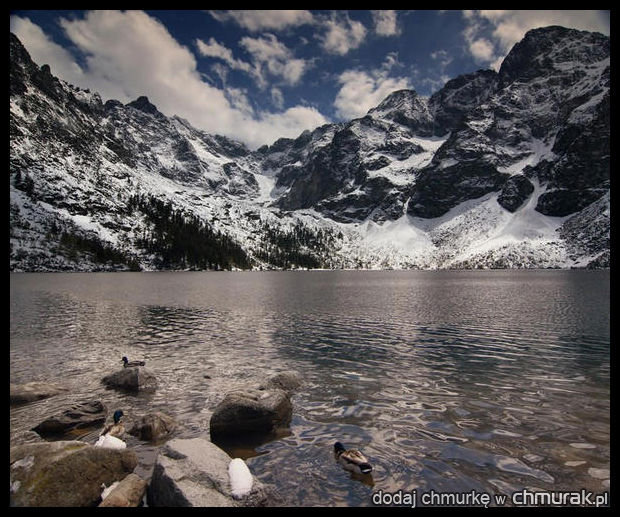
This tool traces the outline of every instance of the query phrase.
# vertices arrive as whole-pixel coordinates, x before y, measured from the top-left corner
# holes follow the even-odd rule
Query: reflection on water
[[[350,272],[11,274],[11,382],[48,381],[66,383],[72,391],[11,410],[11,438],[14,442],[46,417],[74,403],[99,397],[110,409],[123,408],[128,420],[151,409],[169,413],[182,423],[181,436],[192,437],[207,434],[210,414],[226,392],[279,371],[297,370],[306,381],[293,398],[294,414],[289,433],[255,448],[230,449],[230,453],[244,457],[257,477],[276,486],[288,503],[298,505],[370,505],[374,490],[508,493],[522,489],[607,491],[609,482],[609,271],[457,271],[453,272]],[[122,356],[145,360],[158,379],[157,392],[136,396],[103,389],[100,378],[118,368]],[[357,479],[333,461],[333,442],[362,449],[373,465],[372,483]],[[158,447],[128,438],[140,457],[138,473],[148,478]],[[96,428],[80,439],[95,441]]]

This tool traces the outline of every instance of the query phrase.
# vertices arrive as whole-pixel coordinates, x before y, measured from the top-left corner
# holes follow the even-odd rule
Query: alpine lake
[[[209,417],[227,392],[260,381],[278,372],[297,371],[304,384],[292,395],[293,415],[289,428],[268,442],[226,449],[232,457],[243,457],[256,478],[273,486],[289,506],[367,506],[400,502],[389,494],[417,494],[417,506],[423,506],[422,494],[507,494],[506,506],[520,504],[511,494],[527,491],[586,491],[602,495],[610,490],[610,270],[472,270],[468,271],[318,271],[84,273],[14,273],[10,275],[10,382],[42,381],[64,384],[69,392],[10,409],[11,445],[44,419],[83,401],[100,399],[111,413],[122,408],[128,421],[149,411],[162,411],[179,421],[178,437],[209,437]],[[101,378],[121,368],[121,356],[144,360],[159,382],[155,393],[130,394],[104,388]],[[373,466],[372,476],[359,477],[342,469],[333,456],[334,442],[362,450]],[[127,442],[139,455],[136,473],[148,481],[160,445],[128,437]],[[94,444],[100,429],[90,429],[77,438]]]

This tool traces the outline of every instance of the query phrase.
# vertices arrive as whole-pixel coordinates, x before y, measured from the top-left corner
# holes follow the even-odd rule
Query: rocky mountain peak
[[[159,115],[163,116],[163,114],[159,111],[155,105],[150,102],[147,96],[139,96],[137,99],[127,104],[126,106],[134,108],[148,114],[155,115]]]
[[[513,47],[502,63],[499,73],[500,87],[504,87],[516,81],[524,82],[532,80],[539,76],[543,76],[555,71],[569,70],[570,66],[591,64],[609,57],[610,50],[608,37],[598,33],[565,28],[560,26],[550,26],[530,30],[525,34],[524,38]]]

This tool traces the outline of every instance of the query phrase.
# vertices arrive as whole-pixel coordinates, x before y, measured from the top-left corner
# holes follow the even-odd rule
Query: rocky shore
[[[301,377],[295,373],[283,372],[267,378],[263,382],[226,393],[210,417],[210,435],[186,439],[178,435],[182,424],[161,411],[149,411],[132,419],[133,424],[126,432],[137,439],[159,447],[149,481],[134,473],[139,461],[136,453],[129,445],[120,449],[97,446],[74,438],[76,430],[103,428],[108,416],[108,409],[96,398],[76,404],[57,414],[51,415],[33,428],[28,442],[10,446],[10,505],[41,507],[67,506],[71,507],[184,506],[212,507],[229,506],[282,506],[284,499],[273,487],[261,483],[240,459],[233,460],[220,445],[232,442],[239,444],[253,444],[258,439],[268,440],[290,425],[292,414],[291,393],[301,385]],[[101,383],[107,388],[130,393],[157,390],[157,379],[153,372],[139,366],[120,370],[104,377]],[[11,405],[21,405],[65,392],[66,388],[50,383],[32,382],[24,384],[11,384]]]

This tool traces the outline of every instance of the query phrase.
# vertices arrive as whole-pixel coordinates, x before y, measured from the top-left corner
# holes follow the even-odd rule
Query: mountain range
[[[48,64],[36,65],[16,36],[10,37],[10,271],[68,271],[197,269],[348,268],[390,269],[610,267],[610,38],[601,34],[552,26],[529,31],[505,58],[498,72],[484,69],[451,80],[428,99],[411,90],[394,91],[363,117],[346,122],[329,124],[254,150],[230,138],[201,131],[179,116],[165,116],[145,95],[126,105],[114,100],[103,101],[98,93],[76,87],[54,76]]]

